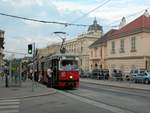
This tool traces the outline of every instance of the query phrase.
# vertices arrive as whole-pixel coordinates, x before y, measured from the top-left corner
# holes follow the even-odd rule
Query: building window
[[[115,52],[115,41],[112,41],[111,44],[112,49],[111,47],[111,53],[114,54]]]
[[[135,37],[131,37],[131,52],[136,52],[136,38]]]
[[[100,58],[102,58],[102,48],[100,48]]]
[[[93,51],[91,51],[91,57],[93,57]]]
[[[83,52],[83,47],[81,45],[81,52]]]
[[[82,58],[80,61],[82,67]]]
[[[95,55],[96,58],[97,56],[97,48],[94,49]]]
[[[124,53],[124,39],[121,39],[120,42],[120,53]]]

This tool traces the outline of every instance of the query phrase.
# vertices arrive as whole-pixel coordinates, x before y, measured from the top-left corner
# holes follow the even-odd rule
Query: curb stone
[[[146,89],[138,88],[123,86],[120,86],[108,84],[99,83],[89,82],[91,81],[86,81],[82,80],[84,81],[80,80],[81,82],[85,82],[86,83],[99,85],[108,86],[122,88],[130,89],[141,90],[146,91],[150,91],[150,89]]]

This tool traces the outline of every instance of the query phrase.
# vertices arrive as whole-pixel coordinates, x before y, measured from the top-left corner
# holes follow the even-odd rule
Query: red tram
[[[52,69],[52,77],[51,79],[52,83],[52,87],[59,88],[75,88],[79,87],[79,75],[78,60],[78,56],[73,55],[69,54],[64,54],[58,53],[60,54],[56,54],[50,55],[48,56],[43,58],[40,64],[39,70],[42,76],[41,79],[41,81],[47,84],[49,84],[48,81],[47,69],[50,68]]]

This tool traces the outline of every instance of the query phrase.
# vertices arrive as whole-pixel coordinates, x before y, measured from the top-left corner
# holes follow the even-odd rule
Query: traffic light
[[[29,44],[28,47],[28,54],[32,54],[32,44]]]

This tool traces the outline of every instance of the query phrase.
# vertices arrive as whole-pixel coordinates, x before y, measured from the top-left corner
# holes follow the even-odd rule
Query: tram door
[[[58,85],[58,76],[59,72],[58,74],[59,68],[59,60],[57,59],[52,59],[52,61],[51,61],[53,73],[52,74],[53,85],[56,86],[57,83]]]

